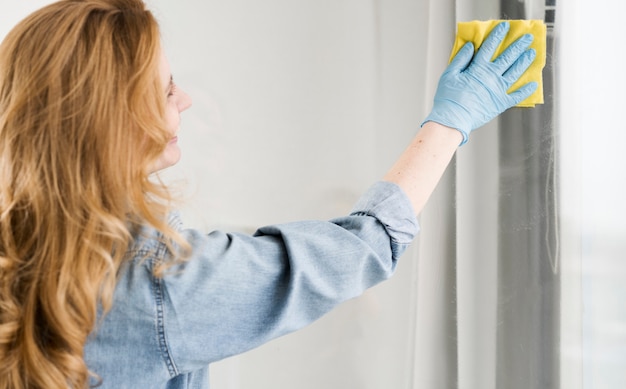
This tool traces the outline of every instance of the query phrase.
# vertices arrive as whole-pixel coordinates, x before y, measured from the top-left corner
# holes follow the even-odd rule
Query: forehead
[[[159,71],[160,75],[160,79],[163,86],[166,87],[169,85],[171,77],[171,72],[169,63],[165,54],[163,50],[161,50],[160,59]]]

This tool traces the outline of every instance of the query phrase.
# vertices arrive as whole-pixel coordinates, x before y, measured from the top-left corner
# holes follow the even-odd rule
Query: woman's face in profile
[[[166,106],[166,120],[168,128],[171,132],[171,139],[160,158],[157,161],[152,171],[153,172],[172,166],[178,162],[181,155],[181,151],[178,145],[178,134],[180,127],[180,114],[191,106],[192,101],[189,95],[188,95],[174,83],[171,73],[169,63],[164,53],[162,53],[160,67],[160,79],[166,94],[167,101]]]

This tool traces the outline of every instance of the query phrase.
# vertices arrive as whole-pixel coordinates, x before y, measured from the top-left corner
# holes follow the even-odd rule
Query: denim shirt
[[[99,322],[85,346],[85,359],[90,370],[102,379],[101,387],[118,389],[209,388],[208,367],[210,363],[241,353],[310,324],[342,302],[360,295],[368,288],[390,277],[396,268],[396,262],[418,232],[418,224],[409,200],[397,185],[379,181],[360,198],[349,216],[327,221],[303,221],[260,228],[254,235],[214,232],[207,235],[193,229],[183,229],[177,216],[171,220],[192,246],[192,256],[159,279],[153,275],[154,264],[173,258],[156,231],[146,230],[136,237],[128,252],[128,259],[121,268],[111,310]]]

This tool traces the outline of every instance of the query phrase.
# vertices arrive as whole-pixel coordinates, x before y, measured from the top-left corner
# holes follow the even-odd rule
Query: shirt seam
[[[169,373],[171,377],[176,377],[179,373],[171,352],[167,338],[165,323],[164,295],[163,288],[163,283],[161,278],[151,275],[153,282],[153,291],[155,300],[156,312],[156,321],[157,337],[160,353],[167,367]],[[157,259],[163,251],[162,245],[157,251]]]

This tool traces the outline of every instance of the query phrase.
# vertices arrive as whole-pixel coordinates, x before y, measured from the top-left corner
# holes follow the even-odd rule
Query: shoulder
[[[156,262],[160,262],[167,259],[171,256],[171,247],[166,242],[164,234],[154,227],[147,224],[141,224],[132,231],[132,238],[131,242],[127,248],[125,256],[127,262],[144,263],[151,267]],[[167,224],[175,231],[179,233],[183,231],[183,224],[179,212],[175,210],[168,214],[167,219]]]

